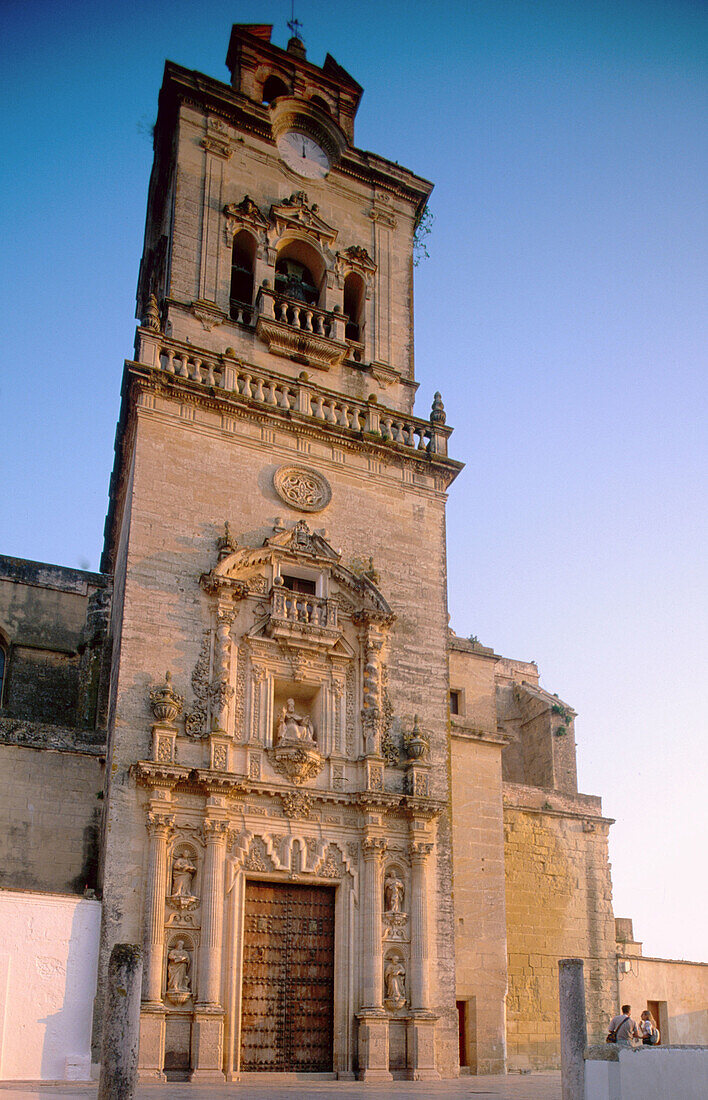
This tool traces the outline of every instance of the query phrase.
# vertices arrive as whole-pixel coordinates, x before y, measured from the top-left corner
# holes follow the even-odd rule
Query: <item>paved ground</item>
[[[453,1081],[439,1082],[394,1082],[384,1086],[349,1082],[291,1080],[286,1083],[276,1083],[271,1079],[257,1082],[243,1081],[222,1087],[173,1084],[138,1087],[135,1100],[310,1100],[419,1100],[468,1100],[475,1097],[503,1100],[561,1100],[560,1073],[484,1077],[465,1076]],[[0,1100],[96,1100],[96,1086],[68,1085],[12,1085],[0,1082]]]

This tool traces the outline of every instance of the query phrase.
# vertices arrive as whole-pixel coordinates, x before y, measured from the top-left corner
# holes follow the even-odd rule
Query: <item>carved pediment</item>
[[[241,202],[226,204],[223,209],[226,220],[226,235],[230,244],[239,228],[246,227],[252,229],[257,235],[269,229],[269,222],[249,195],[245,195]]]
[[[320,217],[317,204],[310,204],[306,193],[302,191],[295,193],[280,203],[271,206],[270,215],[275,227],[275,235],[280,238],[287,230],[303,232],[318,241],[322,246],[331,246],[337,238],[337,231]]]
[[[353,245],[336,254],[336,262],[335,269],[338,275],[342,276],[352,271],[358,271],[368,283],[378,267],[363,246]]]

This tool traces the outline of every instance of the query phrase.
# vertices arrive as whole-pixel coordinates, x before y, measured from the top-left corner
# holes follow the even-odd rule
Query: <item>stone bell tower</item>
[[[427,419],[414,416],[412,287],[414,231],[432,187],[412,172],[354,146],[354,120],[362,88],[328,55],[322,67],[311,64],[297,38],[284,50],[271,45],[268,25],[233,27],[227,58],[231,84],[167,63],[161,92],[140,279],[135,359],[126,363],[102,568],[115,573],[112,698],[105,819],[103,959],[117,940],[143,941],[146,950],[140,1052],[142,1076],[159,1081],[175,1073],[206,1081],[236,1080],[245,1071],[330,1072],[343,1079],[451,1076],[457,1067],[448,771],[445,493],[461,466],[446,456],[449,431],[439,394]]]

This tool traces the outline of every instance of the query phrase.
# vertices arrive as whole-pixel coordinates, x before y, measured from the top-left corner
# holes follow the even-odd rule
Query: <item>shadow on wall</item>
[[[93,1000],[96,987],[100,917],[100,903],[83,899],[75,906],[65,950],[63,999],[57,1011],[37,1020],[45,1026],[41,1063],[41,1080],[60,1079],[90,1081],[91,1056],[90,1052]]]
[[[0,1039],[0,1080],[41,1080],[90,1079],[90,1028],[96,977],[101,904],[96,901],[56,895],[0,890],[0,921],[8,954],[0,959],[0,970],[6,971],[4,1025]]]

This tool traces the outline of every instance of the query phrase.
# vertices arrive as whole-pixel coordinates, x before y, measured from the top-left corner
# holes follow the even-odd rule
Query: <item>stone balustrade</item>
[[[271,592],[271,617],[319,627],[337,629],[337,605],[334,600],[293,592],[283,587],[274,587]]]
[[[395,413],[376,402],[363,402],[322,391],[304,381],[291,379],[261,370],[255,370],[227,356],[211,356],[141,328],[138,333],[138,361],[161,372],[225,392],[229,397],[244,400],[307,418],[405,449],[447,456],[447,440],[451,430],[446,426]]]

